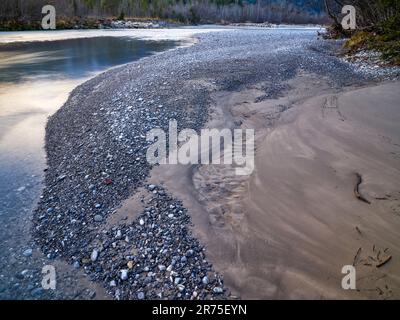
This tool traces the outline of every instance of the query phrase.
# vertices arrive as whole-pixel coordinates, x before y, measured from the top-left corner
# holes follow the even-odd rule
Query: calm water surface
[[[70,91],[79,84],[98,73],[111,67],[133,61],[150,54],[172,48],[178,44],[173,41],[146,41],[124,37],[104,36],[102,37],[70,39],[55,41],[0,43],[0,216],[19,212],[27,208],[40,190],[37,190],[45,163],[45,157],[43,149],[44,130],[47,117],[59,108],[65,101]]]

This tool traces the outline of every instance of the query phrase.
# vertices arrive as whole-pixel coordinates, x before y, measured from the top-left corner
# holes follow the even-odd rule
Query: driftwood
[[[376,266],[378,268],[382,267],[383,266],[392,259],[392,256],[390,255],[388,256],[383,260],[379,262]]]
[[[356,184],[354,188],[354,194],[356,197],[358,199],[363,202],[368,203],[366,204],[371,204],[371,202],[365,198],[365,197],[361,195],[359,191],[359,187],[361,184],[363,180],[362,181],[362,176],[358,173],[356,173],[356,176],[357,180]]]

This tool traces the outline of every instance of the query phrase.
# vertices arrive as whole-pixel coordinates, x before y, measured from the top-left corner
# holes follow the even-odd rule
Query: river
[[[26,292],[23,279],[16,271],[21,268],[36,268],[29,265],[22,252],[29,247],[29,230],[31,213],[41,193],[43,174],[46,164],[44,145],[46,119],[64,104],[71,90],[88,79],[112,67],[134,61],[146,56],[173,48],[182,43],[182,39],[170,37],[146,37],[146,33],[142,36],[145,40],[140,39],[140,31],[123,31],[66,31],[44,32],[0,32],[0,271],[0,298],[30,298],[31,296],[20,292]],[[28,284],[28,291],[36,285]]]

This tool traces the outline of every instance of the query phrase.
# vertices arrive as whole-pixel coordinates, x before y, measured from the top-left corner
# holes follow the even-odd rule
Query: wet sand
[[[251,177],[237,177],[231,168],[223,165],[191,166],[160,166],[153,169],[149,183],[162,184],[188,208],[194,223],[193,231],[205,246],[207,255],[216,268],[223,272],[225,283],[233,295],[246,299],[329,299],[400,298],[400,245],[399,241],[400,219],[400,173],[399,82],[392,82],[373,87],[348,89],[344,92],[334,92],[322,79],[307,75],[300,75],[289,83],[291,89],[281,98],[258,102],[256,98],[263,93],[257,87],[241,92],[215,92],[214,97],[214,113],[207,127],[214,128],[231,127],[239,121],[242,128],[256,128],[256,167]],[[354,265],[357,272],[357,290],[343,290],[341,286],[343,265]],[[360,192],[371,204],[356,199],[354,189],[359,173],[363,180],[359,187]],[[125,205],[124,212],[132,216],[134,210]],[[376,267],[390,256],[391,260],[382,266]]]

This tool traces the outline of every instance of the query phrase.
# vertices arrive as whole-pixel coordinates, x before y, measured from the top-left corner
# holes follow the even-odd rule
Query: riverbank
[[[398,276],[399,252],[397,231],[399,227],[399,144],[400,134],[397,126],[398,116],[399,82],[391,82],[372,87],[332,90],[326,82],[312,75],[301,73],[288,82],[289,88],[281,98],[262,101],[256,99],[264,93],[257,86],[237,92],[216,93],[213,100],[215,109],[225,111],[215,113],[209,127],[228,127],[231,121],[242,123],[242,127],[257,128],[255,173],[249,178],[237,177],[230,166],[175,167],[164,165],[152,170],[149,182],[163,185],[175,196],[181,198],[193,217],[197,235],[205,245],[210,259],[218,270],[224,270],[225,283],[234,294],[246,299],[396,299],[400,296]],[[343,265],[355,265],[357,273],[357,291],[348,291],[341,289],[342,269]],[[359,199],[354,192],[358,173],[362,178]]]
[[[46,131],[46,148],[48,160],[43,194],[35,213],[33,233],[37,244],[51,262],[60,259],[68,261],[94,281],[101,284],[111,297],[118,299],[196,299],[233,297],[237,295],[256,298],[267,297],[289,298],[297,295],[314,296],[308,289],[298,293],[285,283],[280,287],[282,275],[276,257],[280,247],[285,246],[284,255],[289,252],[284,232],[297,234],[284,213],[289,212],[295,224],[297,208],[287,206],[284,211],[272,202],[259,204],[250,201],[258,214],[246,213],[246,198],[238,206],[236,201],[241,198],[231,194],[232,185],[241,195],[246,189],[247,181],[237,181],[230,173],[208,166],[198,168],[198,174],[190,181],[178,165],[170,168],[177,171],[167,179],[152,183],[153,169],[146,161],[146,132],[155,127],[167,129],[169,120],[176,119],[180,127],[198,130],[223,109],[236,104],[229,98],[236,92],[244,92],[236,114],[240,121],[219,124],[230,128],[247,124],[260,128],[257,139],[262,139],[283,111],[290,109],[292,102],[287,95],[288,89],[303,98],[315,94],[313,86],[328,94],[341,92],[344,88],[372,84],[379,79],[375,75],[365,74],[334,56],[332,52],[338,49],[338,42],[317,40],[316,30],[253,30],[239,30],[198,35],[198,43],[141,60],[102,74],[75,89],[64,106],[49,120]],[[269,229],[269,221],[275,220],[274,210],[279,210],[283,234],[261,232],[253,229],[260,218],[260,227]],[[184,192],[175,193],[171,181],[189,191],[194,190],[198,208],[186,204]],[[259,279],[269,282],[263,291],[255,294]],[[237,237],[254,233],[255,239],[243,238],[238,242],[233,230],[239,230]],[[219,234],[224,237],[215,250],[211,243]],[[288,193],[287,198],[301,204],[303,192],[292,198]],[[287,261],[292,269],[304,258],[301,254],[296,261]],[[321,268],[320,274],[331,277],[333,270]],[[303,279],[289,278],[293,286],[300,285]],[[257,158],[262,172],[269,172],[268,168],[264,170],[263,159]],[[276,183],[276,190],[287,185],[278,179]],[[259,199],[262,188],[255,188],[254,195]],[[266,266],[261,273],[254,269],[255,265]],[[195,215],[197,209],[208,214]],[[297,82],[299,73],[306,76]],[[221,272],[229,286],[224,285]],[[184,168],[190,172],[197,168]]]

